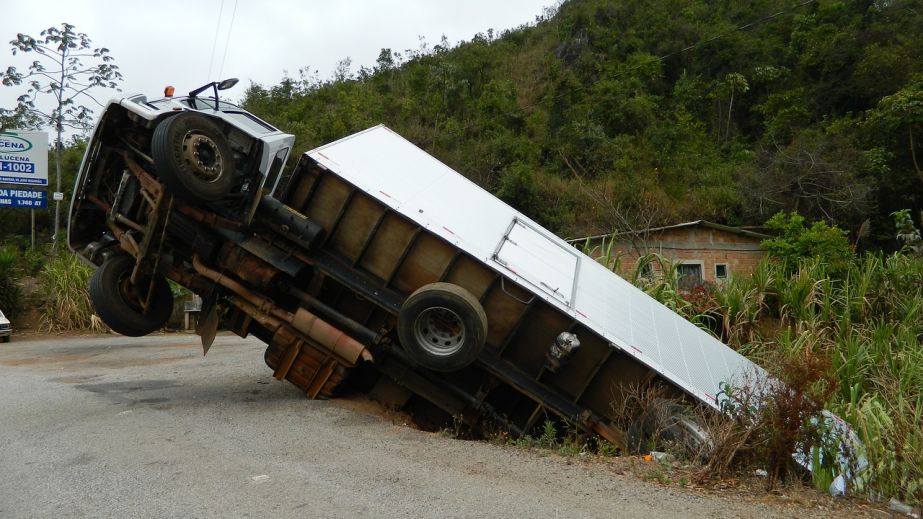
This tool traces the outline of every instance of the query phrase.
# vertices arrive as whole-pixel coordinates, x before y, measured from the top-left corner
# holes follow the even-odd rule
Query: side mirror
[[[229,78],[224,80],[223,80],[217,84],[217,90],[223,90],[229,89],[237,84],[239,80],[236,78]]]

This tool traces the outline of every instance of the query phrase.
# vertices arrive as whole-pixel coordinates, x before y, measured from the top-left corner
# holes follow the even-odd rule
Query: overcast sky
[[[553,5],[557,0],[467,0],[463,2],[429,0],[342,0],[338,1],[294,0],[153,0],[34,0],[4,2],[0,28],[0,65],[25,69],[34,54],[12,56],[8,42],[21,32],[37,38],[42,29],[65,22],[88,34],[94,46],[107,47],[125,78],[122,87],[123,93],[142,93],[159,97],[165,85],[174,85],[179,95],[218,77],[238,77],[242,82],[227,93],[231,99],[239,99],[250,81],[266,85],[277,84],[286,71],[294,78],[302,67],[318,70],[321,78],[327,78],[342,58],[352,58],[352,70],[373,65],[382,47],[398,51],[419,48],[421,36],[432,46],[444,35],[454,44],[492,28],[498,31],[533,22],[546,6]],[[12,108],[22,88],[0,86],[0,107]],[[96,92],[100,101],[123,94]]]

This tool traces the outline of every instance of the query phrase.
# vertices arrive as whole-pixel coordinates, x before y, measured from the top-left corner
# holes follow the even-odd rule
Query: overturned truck
[[[423,422],[453,417],[477,428],[491,422],[522,435],[553,415],[624,447],[627,433],[615,413],[632,388],[657,383],[672,396],[717,407],[721,385],[760,368],[386,127],[377,126],[305,153],[287,175],[282,172],[294,139],[242,109],[219,99],[219,90],[233,86],[234,79],[207,85],[184,96],[152,100],[138,95],[109,102],[93,134],[76,183],[69,219],[69,248],[97,268],[89,287],[98,314],[114,331],[137,337],[162,328],[172,308],[168,278],[203,297],[203,316],[197,328],[207,352],[220,318],[238,336],[254,335],[268,344],[264,358],[279,380],[286,379],[312,397],[331,397],[347,379],[390,403],[410,408]]]

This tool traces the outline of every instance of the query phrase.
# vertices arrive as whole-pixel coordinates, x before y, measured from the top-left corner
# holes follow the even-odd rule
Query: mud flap
[[[205,356],[209,350],[215,339],[219,322],[217,311],[216,296],[213,294],[203,300],[202,317],[196,327],[196,332],[200,337],[203,349],[203,356]]]

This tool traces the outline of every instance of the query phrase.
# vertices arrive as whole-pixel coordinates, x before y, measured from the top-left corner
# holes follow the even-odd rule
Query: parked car
[[[10,342],[12,334],[12,327],[10,322],[4,315],[2,311],[0,311],[0,339],[3,342]]]

